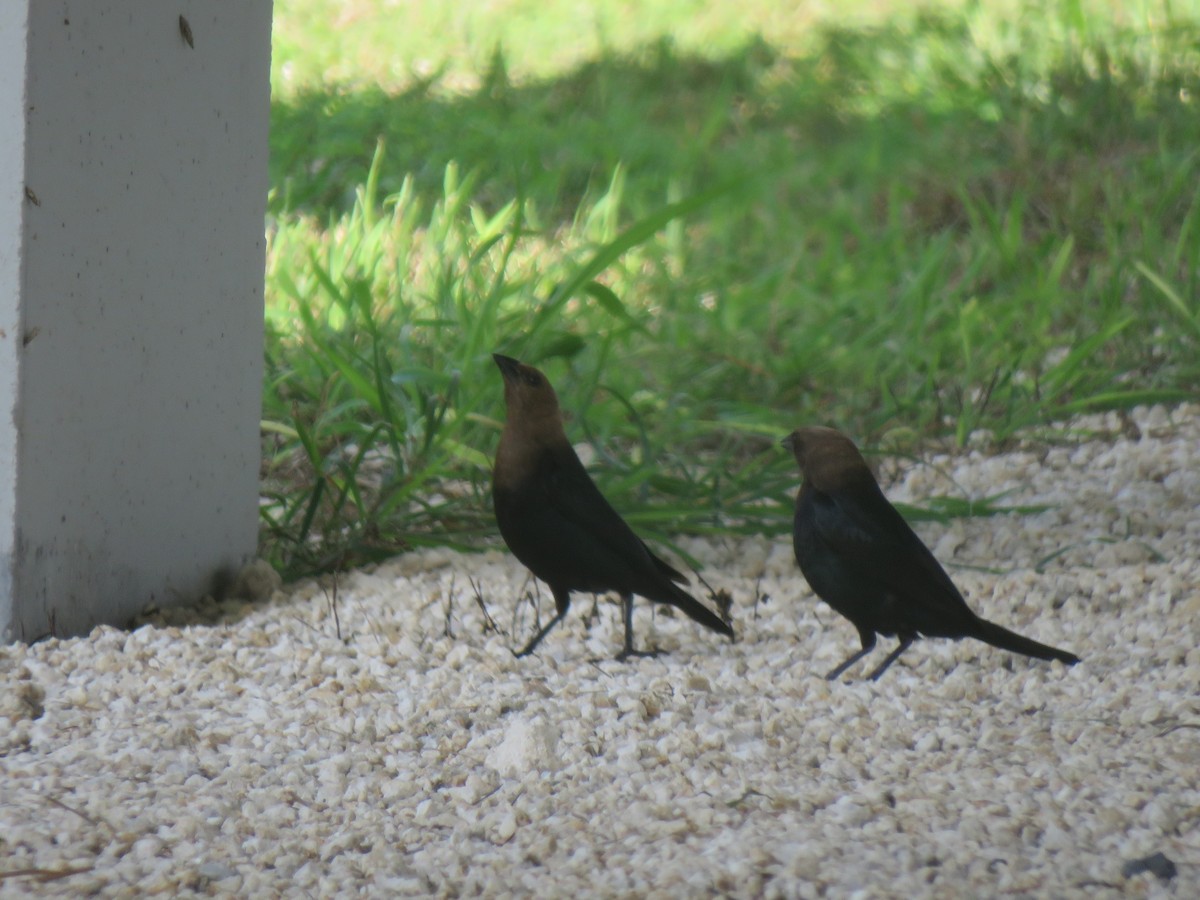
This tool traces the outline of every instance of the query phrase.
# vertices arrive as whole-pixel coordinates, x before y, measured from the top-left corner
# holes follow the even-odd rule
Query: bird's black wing
[[[601,494],[569,444],[545,450],[528,470],[528,475],[516,484],[493,487],[498,522],[510,548],[540,579],[564,589],[597,592],[612,590],[653,595],[676,590],[670,580],[673,569],[658,561]]]
[[[555,453],[553,466],[548,468],[542,484],[545,499],[549,506],[562,519],[563,526],[580,532],[607,552],[648,564],[673,580],[683,578],[675,569],[655,558],[643,541],[638,537],[602,494],[572,449],[566,448],[564,452]]]
[[[913,628],[925,634],[935,635],[948,626],[952,629],[973,616],[952,580],[917,535],[875,485],[858,487],[852,491],[817,493],[811,506],[811,524],[821,543],[845,565],[853,568],[858,577],[870,582],[883,594],[895,596],[911,619]]]
[[[732,636],[731,626],[674,582],[686,583],[686,577],[653,554],[602,495],[568,444],[543,458],[535,469],[534,481],[521,490],[520,511],[505,512],[506,520],[515,525],[506,535],[510,548],[540,578],[567,590],[608,591],[637,594],[656,602],[671,604],[695,621],[716,632]]]

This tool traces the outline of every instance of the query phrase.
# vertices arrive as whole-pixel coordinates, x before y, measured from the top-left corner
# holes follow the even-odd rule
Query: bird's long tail
[[[651,598],[674,606],[679,609],[694,621],[713,631],[724,635],[732,639],[734,635],[731,625],[675,584],[666,582],[666,588],[658,592]]]
[[[979,618],[971,636],[999,648],[1044,660],[1058,660],[1069,666],[1080,662],[1080,658],[1069,652],[1048,646],[1020,635],[992,622]]]

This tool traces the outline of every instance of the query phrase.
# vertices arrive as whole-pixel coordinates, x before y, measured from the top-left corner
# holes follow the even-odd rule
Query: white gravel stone
[[[878,684],[863,681],[870,659],[833,685],[820,676],[858,645],[854,629],[811,596],[784,540],[683,540],[713,587],[732,593],[738,642],[730,645],[680,617],[637,602],[637,639],[668,654],[616,664],[621,632],[618,606],[607,600],[589,629],[586,596],[530,659],[512,658],[534,627],[526,572],[505,552],[421,551],[340,579],[337,635],[327,584],[306,583],[277,590],[262,571],[261,603],[227,602],[214,625],[175,611],[131,633],[100,627],[85,638],[0,648],[0,896],[459,896],[993,896],[997,895],[1200,897],[1200,407],[1133,411],[1142,436],[1047,447],[1032,441],[1005,454],[931,455],[924,463],[884,460],[891,496],[917,503],[936,493],[979,498],[1007,492],[1001,502],[1045,510],[918,526],[980,613],[1084,657],[1076,668],[1025,660],[975,642],[919,641]],[[1123,863],[1160,850],[1177,863],[1175,879],[1121,875]],[[1120,431],[1116,416],[1074,422],[1079,434]],[[489,631],[466,576],[473,575],[502,634]],[[553,602],[540,590],[543,622]]]

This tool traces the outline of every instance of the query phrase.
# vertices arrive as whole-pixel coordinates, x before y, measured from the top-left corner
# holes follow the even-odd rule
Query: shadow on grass
[[[382,195],[398,190],[405,174],[413,173],[417,192],[431,204],[441,195],[443,171],[450,160],[479,176],[477,202],[499,206],[520,193],[534,203],[548,229],[567,222],[585,200],[603,192],[618,164],[628,173],[625,201],[635,216],[664,202],[670,185],[685,193],[731,176],[762,172],[770,203],[846,213],[848,241],[870,223],[900,212],[916,227],[934,231],[966,224],[963,193],[1002,208],[1006,197],[1024,191],[1035,203],[1032,218],[1087,238],[1105,205],[1152,204],[1155,216],[1177,225],[1192,198],[1182,187],[1197,170],[1195,148],[1200,145],[1200,86],[1196,64],[1200,29],[1176,24],[1154,38],[1154,53],[1144,49],[1148,36],[1116,35],[1117,42],[1079,47],[1043,72],[1019,54],[996,60],[978,50],[964,18],[930,13],[910,27],[826,28],[816,35],[812,53],[788,59],[760,38],[721,60],[679,55],[668,40],[627,56],[604,56],[554,80],[513,85],[499,52],[478,89],[460,96],[442,88],[436,76],[395,96],[376,90],[316,92],[272,104],[272,209],[327,215],[346,210],[367,173],[379,137],[386,140],[387,155],[380,186]]]
[[[527,200],[525,227],[555,235],[605,193],[618,166],[623,167],[622,214],[636,219],[670,200],[737,176],[754,175],[745,192],[688,229],[685,268],[643,277],[642,288],[668,313],[707,295],[731,298],[706,332],[693,317],[663,316],[658,339],[679,344],[717,375],[730,365],[749,376],[747,396],[773,397],[782,408],[821,407],[862,418],[866,431],[888,428],[898,415],[932,431],[956,415],[961,438],[983,419],[994,387],[1004,396],[1018,364],[971,353],[989,329],[1035,334],[1031,356],[1074,345],[1132,313],[1142,320],[1135,328],[1114,327],[1108,348],[1150,388],[1177,387],[1194,376],[1176,377],[1147,340],[1154,324],[1177,314],[1195,329],[1200,268],[1200,22],[1179,20],[1151,32],[1108,31],[1050,37],[1051,14],[1027,11],[1000,37],[1011,53],[984,52],[962,13],[928,12],[906,25],[819,29],[803,56],[786,56],[761,38],[718,60],[679,54],[667,40],[632,54],[603,56],[553,80],[513,85],[499,53],[477,90],[457,96],[432,79],[396,96],[373,91],[313,93],[273,106],[273,208],[334,217],[350,207],[381,136],[387,145],[378,194],[396,192],[408,173],[426,210],[441,199],[447,162],[475,175],[471,200],[490,212],[519,195]],[[864,375],[863,352],[891,340],[909,348],[887,361],[879,352]],[[917,415],[900,397],[924,392],[937,400]],[[848,370],[858,381],[855,410],[842,408]],[[674,380],[699,384],[695,365],[664,370]],[[730,336],[756,336],[762,346],[731,348]],[[782,358],[761,378],[763,353]],[[802,348],[781,332],[813,334]],[[962,373],[945,397],[947,369]],[[666,334],[676,321],[686,321],[687,334]],[[897,307],[913,309],[895,331]],[[918,332],[939,327],[936,346]],[[749,308],[783,310],[755,318]]]

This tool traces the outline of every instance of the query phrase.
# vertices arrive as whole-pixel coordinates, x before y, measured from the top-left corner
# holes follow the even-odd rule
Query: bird
[[[679,585],[688,584],[685,576],[653,553],[606,500],[587,472],[565,434],[558,398],[544,373],[513,358],[496,353],[492,356],[503,377],[506,417],[493,466],[493,508],[502,538],[518,560],[551,589],[557,611],[551,620],[515,656],[528,656],[568,612],[571,592],[617,593],[621,599],[624,624],[624,647],[616,659],[656,655],[659,651],[636,651],[633,645],[632,620],[634,594],[674,607],[714,632],[733,638],[732,625],[695,599]]]
[[[938,561],[885,496],[857,447],[847,436],[832,428],[813,426],[796,429],[781,442],[792,452],[804,478],[796,498],[793,525],[793,550],[802,573],[815,594],[852,623],[858,631],[862,647],[825,676],[833,681],[875,647],[877,635],[899,638],[899,644],[867,677],[876,681],[918,637],[974,638],[999,648],[1044,660],[1058,660],[1070,666],[1080,661],[1076,655],[1026,638],[975,614]]]

